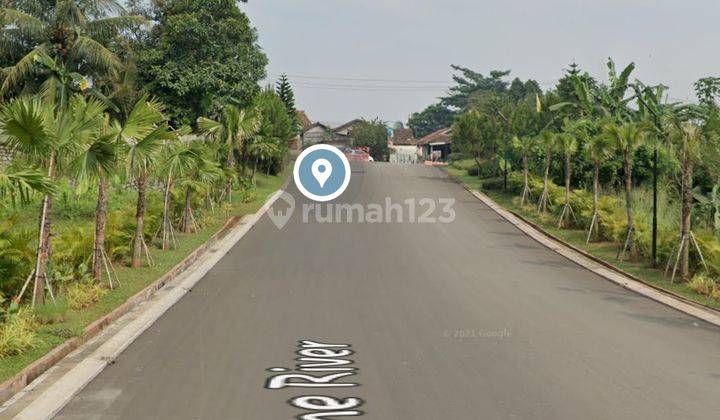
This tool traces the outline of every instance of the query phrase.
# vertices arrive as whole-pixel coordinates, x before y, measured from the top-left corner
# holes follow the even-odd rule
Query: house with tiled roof
[[[443,162],[447,160],[451,152],[452,139],[451,137],[452,127],[448,127],[437,130],[418,140],[417,146],[420,150],[421,155],[424,160]]]
[[[413,164],[418,162],[418,154],[417,141],[411,128],[402,128],[393,130],[393,135],[388,140],[389,155],[389,163]]]

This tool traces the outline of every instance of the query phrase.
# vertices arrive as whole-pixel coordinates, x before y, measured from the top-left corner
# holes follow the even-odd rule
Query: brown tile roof
[[[301,110],[297,110],[296,112],[298,120],[302,125],[304,131],[305,130],[306,130],[312,126],[312,122],[307,115],[305,111]]]
[[[392,138],[391,139],[393,145],[414,145],[418,142],[414,137],[413,131],[409,128],[404,128],[406,129],[395,130]]]
[[[451,143],[452,141],[450,135],[451,131],[451,127],[446,127],[448,128],[443,128],[432,133],[418,140],[417,145],[425,145],[433,143]]]
[[[363,121],[360,119],[354,119],[333,129],[333,131],[341,131],[345,129],[347,129]]]

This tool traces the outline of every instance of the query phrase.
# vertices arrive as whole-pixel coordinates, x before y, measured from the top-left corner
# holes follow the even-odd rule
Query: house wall
[[[307,147],[315,144],[330,140],[331,138],[330,134],[326,130],[321,127],[314,127],[304,133],[303,142],[303,147]]]
[[[390,152],[389,161],[390,163],[407,164],[414,164],[418,162],[418,148],[415,146],[389,146],[390,150],[394,150],[394,153]]]

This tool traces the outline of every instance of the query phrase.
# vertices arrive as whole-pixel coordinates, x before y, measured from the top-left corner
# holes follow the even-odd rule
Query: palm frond
[[[2,22],[6,25],[12,25],[25,35],[32,37],[37,37],[41,35],[43,31],[44,25],[42,21],[34,16],[16,9],[4,8],[0,8],[0,22]]]
[[[148,99],[147,95],[143,95],[134,105],[121,129],[120,134],[124,141],[129,142],[135,142],[153,132],[161,122],[165,120],[163,113],[163,107],[161,103],[154,99]]]
[[[38,98],[30,98],[24,97],[13,100],[3,108],[0,119],[0,131],[7,136],[5,142],[12,149],[26,155],[35,157],[44,156],[53,146],[51,137],[48,132],[47,115],[44,105]]]
[[[132,15],[133,16],[117,16],[94,20],[87,23],[85,27],[86,32],[93,38],[106,38],[111,37],[124,30],[137,26],[148,26],[150,22],[145,17]]]
[[[15,170],[8,168],[0,168],[0,197],[10,197],[13,204],[18,200],[23,204],[29,202],[32,192],[44,194],[54,194],[56,191],[56,186],[50,179],[41,173],[33,170]]]
[[[10,90],[18,86],[23,80],[32,75],[33,75],[36,69],[37,60],[42,58],[45,59],[50,59],[46,45],[39,45],[22,58],[14,65],[5,70],[6,75],[0,88],[0,98],[4,97],[8,94]]]
[[[120,69],[122,65],[118,57],[101,44],[89,37],[85,36],[78,36],[71,48],[73,56],[80,61],[84,60],[93,66],[100,68],[107,71],[115,71]]]

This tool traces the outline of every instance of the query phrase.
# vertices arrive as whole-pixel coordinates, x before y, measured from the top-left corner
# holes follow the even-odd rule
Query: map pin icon
[[[317,159],[312,165],[311,171],[313,176],[319,184],[323,189],[325,184],[330,177],[332,172],[332,166],[330,162],[326,159]]]

